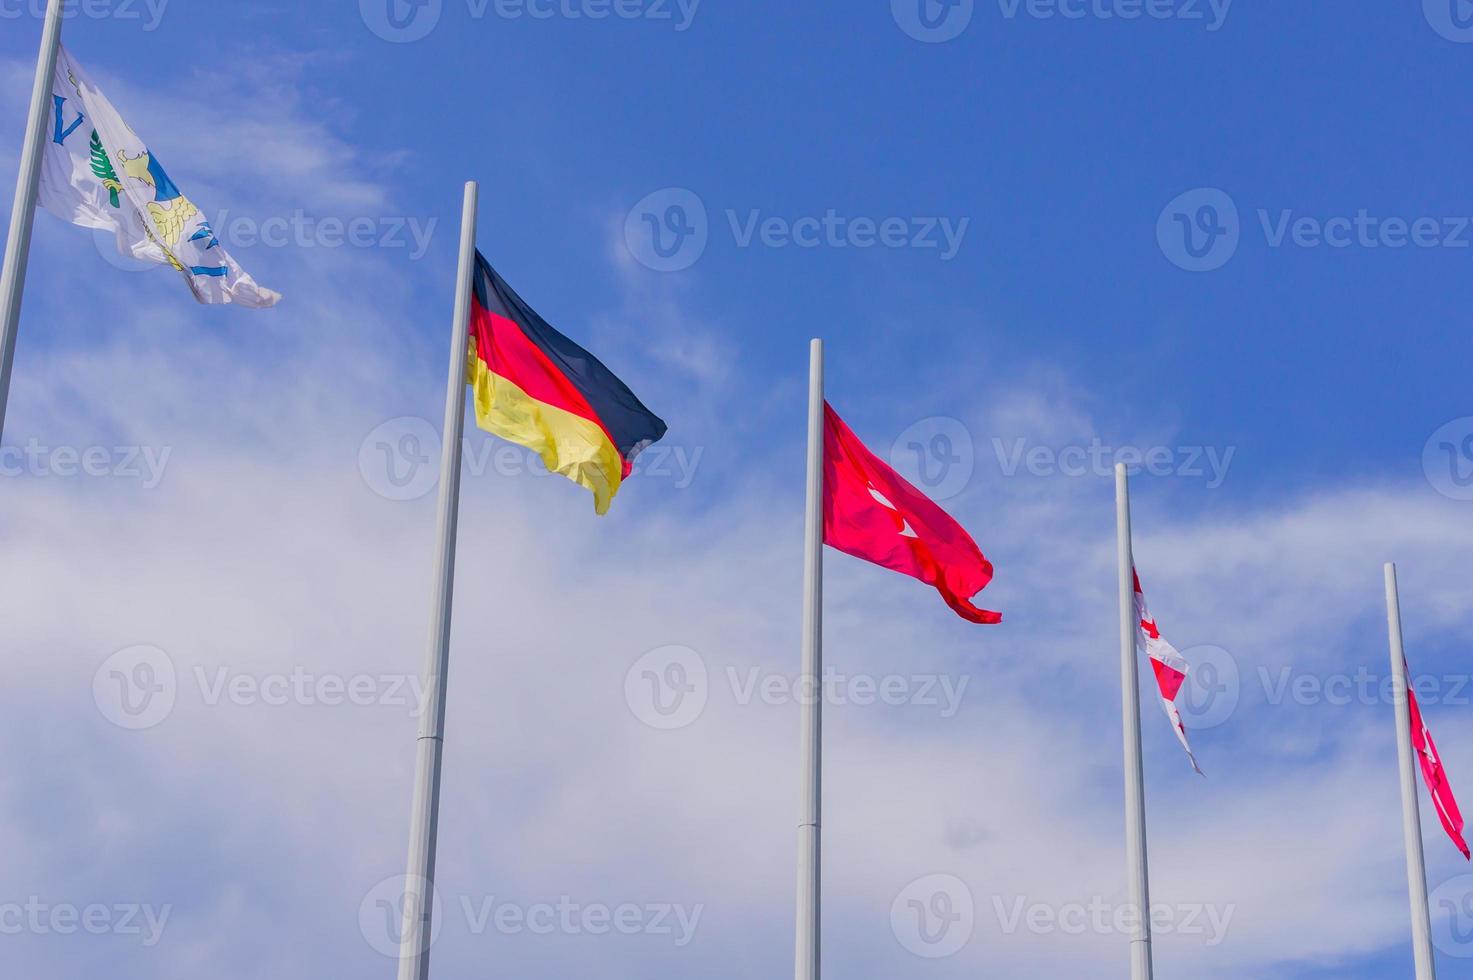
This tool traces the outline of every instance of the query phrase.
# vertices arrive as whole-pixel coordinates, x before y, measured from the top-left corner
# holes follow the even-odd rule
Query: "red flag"
[[[865,447],[826,402],[825,407],[824,498],[824,542],[839,551],[913,577],[938,589],[947,604],[962,617],[977,624],[1001,623],[1001,614],[978,609],[970,600],[990,583],[994,569],[965,530],[952,518]]]
[[[1473,860],[1473,855],[1463,837],[1464,821],[1451,788],[1447,780],[1441,757],[1423,718],[1417,701],[1409,685],[1407,693],[1410,712],[1410,722],[1412,742],[1420,763],[1424,780],[1445,830],[1466,859]],[[1408,668],[1407,677],[1411,676]]]

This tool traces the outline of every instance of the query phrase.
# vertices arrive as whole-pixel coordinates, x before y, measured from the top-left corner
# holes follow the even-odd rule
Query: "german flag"
[[[597,514],[605,514],[641,450],[665,436],[668,426],[644,406],[629,388],[596,358],[553,328],[518,296],[478,251],[471,316],[471,341],[468,351],[467,382],[473,389],[478,425],[487,432],[537,452],[548,471],[560,473],[593,491]]]

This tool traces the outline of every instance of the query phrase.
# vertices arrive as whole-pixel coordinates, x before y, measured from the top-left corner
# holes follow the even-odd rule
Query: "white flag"
[[[1189,673],[1189,664],[1174,646],[1163,638],[1149,609],[1140,583],[1139,574],[1134,572],[1135,607],[1138,623],[1136,633],[1138,649],[1147,654],[1150,659],[1164,709],[1197,774],[1203,773],[1191,748],[1176,701]]]
[[[203,304],[236,304],[254,308],[273,307],[281,298],[278,293],[261,287],[227,254],[199,208],[183,195],[142,140],[137,137],[79,65],[63,47],[53,80],[53,124],[42,167],[39,203],[54,214],[76,225],[115,233],[119,252],[135,259],[171,266],[182,274],[195,298]]]

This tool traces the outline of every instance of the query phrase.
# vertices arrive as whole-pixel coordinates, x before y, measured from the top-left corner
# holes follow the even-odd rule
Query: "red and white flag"
[[[971,600],[991,582],[994,568],[960,524],[868,449],[826,402],[825,409],[824,484],[824,540],[829,547],[917,579],[937,589],[949,607],[966,620],[979,624],[998,624],[1001,614],[979,608]]]
[[[1163,638],[1148,608],[1137,571],[1133,569],[1135,607],[1138,621],[1137,634],[1137,647],[1149,656],[1160,694],[1163,707],[1196,772],[1200,775],[1204,775],[1191,748],[1176,702],[1189,673],[1189,664],[1175,647]]]
[[[1427,728],[1414,693],[1409,688],[1407,692],[1410,712],[1411,737],[1429,793],[1445,830],[1466,859],[1473,860],[1473,855],[1463,837],[1464,821],[1446,775],[1441,758],[1429,729]],[[1405,674],[1410,678],[1409,668]]]

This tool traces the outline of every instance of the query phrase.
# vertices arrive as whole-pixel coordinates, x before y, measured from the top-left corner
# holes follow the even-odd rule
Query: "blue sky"
[[[32,928],[0,934],[14,976],[385,976],[394,964],[374,950],[375,888],[402,868],[415,721],[397,699],[421,661],[434,496],[422,482],[401,501],[379,462],[439,418],[462,182],[481,181],[480,247],[529,303],[602,357],[672,425],[664,454],[595,522],[587,496],[474,436],[464,504],[441,881],[449,911],[435,958],[442,972],[639,977],[783,975],[790,963],[797,712],[790,699],[743,701],[746,680],[797,672],[803,390],[807,339],[826,338],[830,400],[874,449],[925,476],[999,567],[982,604],[1009,617],[990,631],[959,623],[922,587],[836,555],[829,558],[829,661],[849,677],[935,679],[958,705],[837,703],[829,716],[827,961],[839,976],[1126,976],[1126,943],[1110,929],[1007,928],[1016,906],[1058,916],[1124,899],[1111,485],[1097,459],[1158,450],[1162,463],[1135,479],[1137,554],[1157,619],[1211,687],[1187,715],[1207,781],[1193,777],[1159,712],[1144,704],[1154,894],[1175,916],[1227,914],[1222,935],[1162,935],[1162,976],[1389,979],[1411,972],[1390,705],[1358,691],[1385,678],[1381,562],[1401,562],[1409,648],[1453,782],[1473,806],[1473,703],[1465,640],[1473,626],[1473,415],[1464,381],[1473,356],[1473,198],[1465,193],[1469,108],[1452,95],[1473,57],[1460,6],[985,0],[953,6],[872,0],[838,6],[582,0],[430,3],[396,35],[383,0],[232,5],[118,1],[89,4],[64,39],[254,277],[287,297],[271,312],[197,307],[169,272],[126,270],[84,231],[39,214],[5,444],[38,460],[0,478],[0,618],[11,625],[2,731],[24,760],[0,786],[0,932],[8,903],[169,907],[157,944],[115,927],[96,937]],[[526,910],[564,896],[583,907],[701,907],[691,939],[488,928],[487,902]],[[0,0],[0,145],[19,148],[39,27],[32,0]],[[1424,811],[1444,973],[1473,953],[1473,878]],[[905,899],[939,874],[975,906],[975,925],[953,956],[932,959],[905,931]],[[705,670],[704,712],[664,731],[639,704],[641,670],[674,658]],[[106,702],[112,669],[139,656],[177,677],[170,710],[131,731]],[[275,705],[252,688],[298,675],[370,680],[373,704],[331,705],[296,693]],[[106,450],[105,477],[64,474],[60,447]],[[338,245],[322,221],[367,222],[366,246]],[[18,156],[0,153],[6,214]]]

